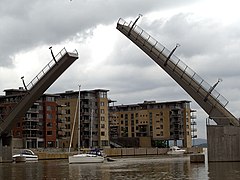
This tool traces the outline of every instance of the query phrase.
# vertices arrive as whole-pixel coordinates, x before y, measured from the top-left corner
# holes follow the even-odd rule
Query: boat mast
[[[77,100],[76,106],[75,110],[76,109],[75,111],[73,125],[71,132],[71,134],[69,146],[69,153],[71,150],[72,143],[73,139],[73,136],[75,129],[76,120],[77,114],[79,103],[79,97]]]
[[[93,143],[92,133],[93,119],[93,107],[91,111],[90,125],[90,148],[94,147],[93,146],[93,144],[92,141]]]
[[[81,147],[80,143],[81,139],[80,128],[81,127],[80,124],[80,116],[81,118],[80,111],[81,113],[80,107],[81,103],[80,102],[80,91],[81,85],[79,85],[79,89],[78,102],[78,111],[79,109],[78,114],[78,153],[80,150],[80,145]]]

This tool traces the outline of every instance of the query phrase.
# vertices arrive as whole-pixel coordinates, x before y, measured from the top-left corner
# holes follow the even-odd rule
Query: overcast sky
[[[208,116],[182,88],[172,79],[155,63],[135,45],[116,29],[117,22],[120,17],[129,22],[135,20],[139,13],[144,16],[138,21],[138,25],[171,51],[177,43],[181,44],[175,54],[211,85],[217,82],[218,78],[224,79],[215,89],[230,101],[227,107],[236,117],[240,117],[239,107],[240,101],[240,85],[239,81],[240,75],[239,67],[240,53],[239,49],[240,41],[240,23],[239,2],[232,0],[170,0],[87,0],[19,0],[15,1],[1,0],[0,5],[0,89],[17,88],[23,85],[20,77],[24,76],[26,83],[30,82],[51,59],[49,46],[53,46],[53,51],[56,55],[64,46],[70,53],[76,48],[80,57],[46,92],[51,93],[56,93],[68,90],[77,90],[80,83],[83,90],[99,88],[109,89],[109,99],[117,100],[117,104],[127,104],[140,103],[146,100],[167,101],[188,100],[192,101],[191,108],[197,110],[197,120],[198,137],[206,138],[205,120]]]

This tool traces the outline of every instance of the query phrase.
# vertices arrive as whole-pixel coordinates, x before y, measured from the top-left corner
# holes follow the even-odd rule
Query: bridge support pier
[[[207,130],[208,150],[208,161],[211,162],[218,162],[222,161],[223,162],[240,161],[240,152],[239,154],[240,148],[240,127],[236,126],[229,126],[211,125],[207,125]]]
[[[10,136],[6,137],[0,137],[0,162],[12,162],[12,137]]]

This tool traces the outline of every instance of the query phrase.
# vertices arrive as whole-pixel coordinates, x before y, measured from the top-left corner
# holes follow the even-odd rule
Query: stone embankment
[[[167,153],[168,149],[169,148],[107,148],[102,151],[109,157],[126,156],[138,156],[157,155],[163,155]],[[43,150],[41,151],[36,150],[34,151],[38,156],[40,161],[41,160],[61,159],[67,159],[69,155],[77,154],[77,152],[73,152],[69,153],[68,152],[52,151]],[[186,152],[186,154],[194,154],[203,153],[203,148],[199,147],[194,147],[190,148],[185,148]]]

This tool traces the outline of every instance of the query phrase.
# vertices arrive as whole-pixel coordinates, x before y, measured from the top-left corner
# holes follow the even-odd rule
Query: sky
[[[0,90],[0,95],[4,95],[4,89],[23,87],[21,77],[23,76],[27,85],[52,58],[48,48],[52,46],[55,55],[64,47],[70,52],[77,50],[79,54],[79,59],[61,75],[53,85],[45,93],[57,93],[69,90],[78,90],[78,85],[81,85],[82,90],[101,89],[109,89],[108,98],[118,101],[114,105],[141,103],[146,100],[154,100],[158,102],[185,100],[191,100],[191,108],[196,110],[197,134],[199,138],[206,138],[206,120],[208,116],[192,98],[167,74],[142,51],[116,29],[118,19],[123,18],[126,22],[134,21],[139,14],[143,15],[136,24],[143,29],[160,43],[170,50],[174,48],[177,43],[181,45],[174,54],[211,85],[215,84],[220,77],[223,81],[215,89],[229,101],[227,108],[235,117],[240,118],[239,106],[240,102],[240,85],[239,81],[240,75],[239,67],[240,53],[239,49],[240,39],[240,14],[238,9],[240,2],[233,0],[147,0],[48,0],[22,0],[14,1],[0,0]]]

